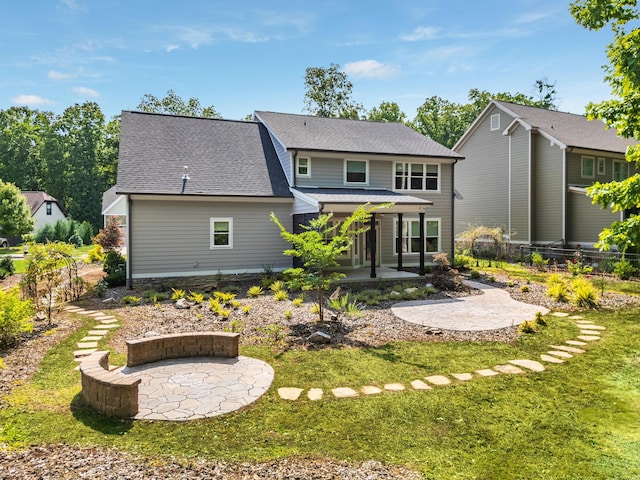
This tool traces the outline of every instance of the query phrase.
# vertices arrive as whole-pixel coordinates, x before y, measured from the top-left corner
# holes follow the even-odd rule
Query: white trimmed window
[[[296,159],[296,175],[299,177],[310,177],[311,175],[310,169],[311,169],[310,159],[306,157],[301,157]]]
[[[490,120],[490,130],[492,131],[500,129],[500,114],[492,114]]]
[[[411,163],[395,162],[395,175],[394,184],[396,190],[431,191],[439,191],[440,164]]]
[[[420,253],[420,223],[419,219],[403,219],[402,224],[402,237],[401,242],[403,254],[416,254]],[[425,236],[424,249],[425,253],[436,253],[440,251],[440,218],[425,219]],[[394,238],[398,237],[398,220],[396,219],[394,225]],[[397,255],[397,244],[394,240],[394,254]]]
[[[597,160],[597,171],[598,175],[605,175],[605,158],[599,157]]]
[[[364,160],[345,160],[344,165],[344,184],[353,184],[368,185],[368,161]]]
[[[582,156],[581,163],[581,174],[582,178],[594,178],[594,165],[595,161],[594,157],[588,156]]]
[[[210,218],[210,249],[229,249],[233,248],[233,218]]]
[[[613,175],[612,177],[613,181],[621,181],[629,177],[629,162],[623,161],[613,160]]]

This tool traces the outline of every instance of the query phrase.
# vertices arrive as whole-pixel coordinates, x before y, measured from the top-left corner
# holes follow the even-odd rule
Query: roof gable
[[[268,196],[292,197],[266,128],[255,122],[248,122],[125,111],[122,115],[117,187],[117,193],[178,194],[191,195]],[[188,167],[188,179],[183,187],[184,166]]]
[[[283,144],[289,150],[330,151],[334,152],[439,157],[460,159],[464,157],[401,123],[387,122],[379,122],[289,114],[261,111],[256,111],[255,115]]]
[[[22,191],[21,194],[25,197],[28,204],[31,210],[32,216],[36,213],[45,202],[49,202],[56,203],[62,212],[64,213],[64,210],[60,204],[57,199],[46,193],[42,191]]]

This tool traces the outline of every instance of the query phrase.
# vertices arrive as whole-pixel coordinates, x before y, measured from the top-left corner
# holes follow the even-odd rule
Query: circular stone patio
[[[164,360],[135,367],[125,367],[119,372],[125,376],[142,379],[138,389],[139,410],[134,419],[182,421],[216,416],[237,410],[254,402],[265,393],[272,383],[274,376],[273,368],[264,361],[242,356],[235,358],[199,357]]]
[[[478,282],[465,281],[466,285],[481,290],[483,294],[440,300],[420,300],[404,302],[393,305],[391,309],[394,315],[400,319],[427,327],[432,327],[447,330],[471,331],[490,330],[495,330],[521,324],[525,321],[534,319],[537,311],[546,314],[550,311],[545,307],[527,304],[512,299],[507,291]]]

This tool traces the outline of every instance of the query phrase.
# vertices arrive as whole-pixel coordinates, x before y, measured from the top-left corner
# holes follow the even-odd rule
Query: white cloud
[[[179,46],[174,44],[170,44],[172,45],[167,45],[165,49],[167,53],[169,53],[179,48]]]
[[[379,78],[379,79],[392,77],[396,74],[397,70],[395,66],[388,64],[383,64],[374,60],[363,60],[361,61],[352,62],[346,64],[343,69],[347,74],[355,78]]]
[[[191,48],[196,49],[202,45],[209,45],[213,42],[213,38],[210,32],[205,31],[187,27],[183,27],[178,35],[178,38],[187,43]]]
[[[551,12],[529,12],[523,14],[515,19],[514,24],[529,24],[544,20],[551,16]]]
[[[77,87],[73,88],[74,93],[78,94],[84,97],[99,98],[100,94],[96,91],[92,89],[85,87]]]
[[[12,103],[19,105],[31,106],[50,105],[54,104],[54,102],[36,95],[28,95],[22,94],[17,96],[12,99]]]
[[[268,41],[269,37],[264,36],[260,37],[251,32],[236,30],[227,30],[226,33],[229,38],[234,41],[238,41],[248,43],[262,43]]]
[[[437,38],[437,35],[440,29],[435,27],[418,26],[412,33],[400,35],[400,39],[407,41],[412,41],[429,40]]]
[[[49,79],[54,80],[64,80],[73,78],[76,76],[73,74],[65,73],[53,70],[50,70],[47,75]]]

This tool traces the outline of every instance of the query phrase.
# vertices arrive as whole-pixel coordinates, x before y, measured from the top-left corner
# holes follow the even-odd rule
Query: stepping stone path
[[[576,326],[580,329],[580,334],[576,336],[577,340],[571,339],[567,340],[561,345],[549,345],[550,350],[540,355],[540,361],[528,359],[515,359],[509,360],[504,364],[494,366],[490,368],[483,368],[470,372],[461,372],[444,375],[432,375],[409,381],[410,388],[406,387],[404,383],[391,383],[385,384],[381,387],[374,385],[361,386],[358,390],[348,387],[340,387],[330,390],[334,398],[354,398],[363,395],[376,395],[385,392],[398,392],[407,390],[422,391],[429,391],[437,387],[442,387],[472,380],[476,378],[486,378],[504,375],[522,374],[542,372],[546,370],[545,364],[560,365],[571,359],[576,355],[586,353],[585,348],[592,342],[599,340],[606,327],[597,325],[576,315],[572,316],[564,312],[552,312],[551,316],[566,317],[576,322]],[[279,388],[278,393],[283,400],[299,400],[304,389],[300,388]],[[322,388],[310,388],[307,392],[307,399],[317,401],[325,398]],[[295,399],[290,392],[295,390]]]
[[[67,312],[89,317],[95,319],[98,323],[94,326],[92,330],[88,331],[87,336],[83,337],[77,344],[78,350],[74,351],[74,358],[78,361],[83,357],[97,351],[98,347],[98,343],[111,330],[119,327],[118,321],[115,316],[109,315],[99,311],[94,311],[86,310],[82,308],[74,306],[67,306],[63,309]]]

